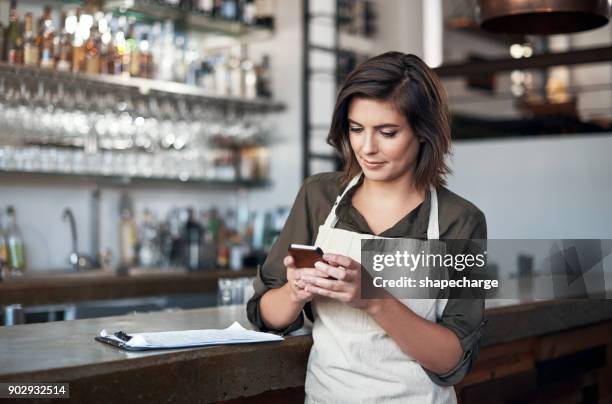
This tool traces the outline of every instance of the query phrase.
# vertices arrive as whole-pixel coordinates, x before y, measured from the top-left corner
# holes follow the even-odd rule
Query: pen
[[[126,342],[130,340],[132,337],[128,335],[122,331],[117,331],[119,332],[114,333],[115,336],[121,340]]]

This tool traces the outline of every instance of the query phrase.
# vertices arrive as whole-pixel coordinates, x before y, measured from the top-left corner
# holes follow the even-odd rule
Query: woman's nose
[[[376,140],[375,133],[367,133],[364,137],[364,141],[362,150],[366,154],[373,154],[377,152],[377,145]]]

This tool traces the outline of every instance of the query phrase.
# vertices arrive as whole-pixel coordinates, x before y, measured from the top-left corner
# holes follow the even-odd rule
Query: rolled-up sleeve
[[[287,282],[286,269],[283,263],[283,259],[287,255],[288,247],[291,243],[312,244],[312,234],[308,212],[306,181],[300,189],[298,193],[284,227],[272,247],[263,265],[259,267],[254,283],[254,294],[247,304],[247,316],[250,322],[261,331],[269,331],[282,334],[286,334],[300,328],[304,323],[303,312],[298,316],[295,321],[283,329],[272,329],[266,326],[261,316],[260,303],[261,298],[268,290],[281,287]],[[308,306],[305,310],[311,310]]]
[[[424,368],[427,374],[434,383],[445,386],[455,385],[461,381],[474,365],[479,353],[481,336],[486,320],[484,319],[485,303],[484,297],[478,296],[473,296],[468,298],[452,298],[448,300],[441,316],[437,319],[438,323],[454,332],[457,336],[463,351],[462,357],[454,368],[443,374],[438,374]],[[466,240],[482,240],[478,245],[478,250],[486,246],[487,231],[485,215],[479,212],[470,217],[456,229],[449,238]],[[477,253],[473,249],[475,244],[466,242],[464,253]],[[460,274],[456,270],[454,275]]]

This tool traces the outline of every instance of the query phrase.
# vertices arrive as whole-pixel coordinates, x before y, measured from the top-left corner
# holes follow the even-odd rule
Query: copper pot
[[[481,29],[502,33],[546,35],[578,32],[596,28],[604,25],[608,22],[610,13],[610,5],[608,0],[478,0]]]

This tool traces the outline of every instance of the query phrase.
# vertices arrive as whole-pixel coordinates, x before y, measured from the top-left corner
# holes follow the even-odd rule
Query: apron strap
[[[331,228],[335,227],[339,217],[336,216],[336,209],[338,205],[342,199],[351,188],[356,185],[360,178],[362,174],[361,172],[353,178],[351,180],[342,193],[337,197],[335,202],[326,219],[324,225]]]
[[[427,234],[428,239],[439,239],[439,233],[438,210],[438,202],[436,188],[432,185],[430,185],[430,193],[431,195],[429,220]]]

